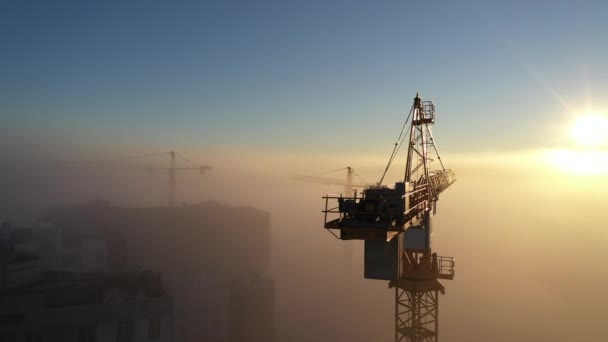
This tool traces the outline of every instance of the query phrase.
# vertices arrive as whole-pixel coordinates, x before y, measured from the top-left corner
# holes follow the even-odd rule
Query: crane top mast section
[[[331,230],[339,230],[339,238],[345,240],[355,239],[366,240],[390,240],[411,225],[422,219],[424,214],[434,208],[439,194],[455,181],[454,171],[444,168],[431,132],[431,127],[435,121],[435,104],[430,101],[423,101],[417,93],[406,123],[410,123],[407,135],[403,136],[403,140],[408,139],[408,147],[404,181],[395,183],[394,188],[381,185],[382,180],[376,185],[365,188],[359,198],[356,193],[352,196],[344,196],[328,195],[324,197],[326,201],[325,216],[325,228]],[[437,170],[432,170],[430,165],[433,160],[431,154],[436,156],[441,168]],[[399,146],[399,141],[395,146],[388,165],[387,170],[394,159]],[[331,208],[330,201],[337,200],[339,206]]]
[[[410,113],[411,119],[408,148],[404,178],[404,182],[410,186],[409,196],[410,202],[403,221],[408,222],[415,218],[422,218],[421,214],[432,209],[434,213],[439,194],[449,187],[456,180],[453,171],[444,167],[432,134],[431,127],[435,122],[435,104],[431,101],[422,101],[417,93]],[[434,160],[431,155],[436,157],[441,168],[437,170],[431,170],[431,164]]]

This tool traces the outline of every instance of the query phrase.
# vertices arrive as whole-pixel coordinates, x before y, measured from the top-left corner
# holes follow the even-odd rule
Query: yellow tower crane
[[[378,185],[366,187],[358,198],[356,192],[353,197],[325,195],[325,228],[341,240],[364,239],[364,277],[370,279],[389,280],[389,288],[395,288],[395,341],[417,342],[422,341],[438,341],[438,304],[439,292],[444,293],[444,286],[438,279],[453,279],[455,262],[453,257],[439,257],[431,249],[432,235],[431,217],[435,214],[438,195],[450,186],[455,180],[453,171],[444,167],[431,132],[431,127],[435,121],[435,104],[430,101],[422,101],[417,95]],[[409,137],[404,180],[391,187],[381,185],[405,138]],[[430,167],[435,155],[441,167],[435,171]],[[409,121],[409,131],[404,131]]]

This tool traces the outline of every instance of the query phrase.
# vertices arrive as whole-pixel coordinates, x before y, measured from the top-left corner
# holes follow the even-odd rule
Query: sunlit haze
[[[585,147],[593,148],[600,147],[605,143],[608,138],[608,120],[604,115],[590,114],[578,116],[575,123],[573,123],[570,133],[572,138],[576,143]]]
[[[337,240],[324,229],[325,193],[347,193],[343,185],[292,180],[292,175],[317,175],[346,181],[348,166],[356,171],[356,181],[372,184],[379,182],[417,93],[437,106],[432,135],[445,167],[454,170],[457,181],[439,196],[433,223],[433,250],[456,259],[456,277],[446,283],[440,311],[441,342],[478,341],[515,342],[565,341],[608,342],[607,314],[608,251],[608,62],[608,1],[378,1],[356,2],[306,1],[146,1],[0,0],[0,221],[13,228],[36,227],[57,206],[74,215],[64,219],[79,232],[96,225],[112,232],[137,226],[142,235],[149,224],[160,232],[140,241],[133,232],[125,259],[147,250],[157,264],[140,262],[135,270],[164,266],[162,277],[174,280],[175,322],[204,332],[231,328],[206,313],[231,311],[216,308],[215,299],[227,300],[226,288],[242,290],[234,303],[249,297],[237,278],[223,279],[203,296],[197,292],[210,275],[262,260],[264,277],[272,281],[272,298],[232,308],[268,308],[274,320],[253,319],[248,329],[265,326],[275,337],[262,342],[336,342],[395,341],[395,294],[385,281],[364,279],[364,242]],[[404,179],[408,141],[402,142],[382,185],[391,185]],[[21,316],[5,313],[0,311],[0,341],[12,341],[4,324],[18,322]],[[207,221],[183,236],[175,226],[191,224],[199,215]],[[0,239],[33,239],[34,234],[0,232]],[[250,241],[266,243],[262,256],[248,249]],[[87,234],[80,243],[66,239],[66,246],[91,243]],[[210,340],[194,334],[177,342]],[[0,291],[4,283],[3,258],[0,252]],[[127,225],[121,218],[124,212],[134,213]],[[222,341],[258,341],[236,337]],[[193,216],[172,216],[182,210]],[[184,290],[196,295],[178,297]],[[431,166],[440,169],[438,157]],[[184,306],[190,316],[180,316]],[[68,255],[56,260],[79,258]]]

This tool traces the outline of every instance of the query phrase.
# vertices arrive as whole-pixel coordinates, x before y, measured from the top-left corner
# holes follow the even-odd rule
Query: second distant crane
[[[353,167],[349,166],[346,167],[321,173],[314,175],[295,175],[290,178],[294,180],[313,182],[331,185],[343,185],[344,188],[342,196],[349,198],[353,197],[355,194],[354,188],[362,189],[372,185],[364,180],[358,181],[354,180],[356,175],[359,179],[363,179],[360,175],[356,173]],[[352,244],[345,244],[344,249],[344,268],[347,273],[352,269],[353,249]],[[346,178],[342,179],[323,177],[321,176],[346,170]]]
[[[344,197],[352,197],[354,193],[353,188],[364,188],[373,184],[371,184],[364,181],[354,181],[354,176],[359,176],[352,167],[348,166],[343,168],[322,173],[310,176],[304,175],[295,175],[291,177],[294,180],[315,182],[324,184],[335,185],[344,185]],[[332,178],[320,177],[322,175],[345,170],[346,170],[346,179],[344,180]]]

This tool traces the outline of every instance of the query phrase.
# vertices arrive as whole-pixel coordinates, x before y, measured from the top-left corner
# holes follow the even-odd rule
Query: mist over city
[[[362,3],[290,2],[153,2],[8,1],[0,3],[2,54],[0,68],[0,341],[22,342],[233,341],[605,341],[608,337],[604,312],[608,299],[604,286],[608,277],[606,194],[608,190],[608,127],[604,36],[608,7],[600,2],[420,4],[401,2]]]

